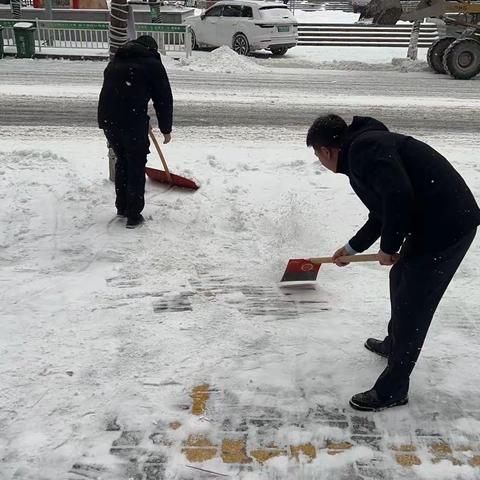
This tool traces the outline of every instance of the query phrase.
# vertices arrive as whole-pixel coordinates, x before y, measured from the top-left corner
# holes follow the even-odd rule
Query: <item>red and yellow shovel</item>
[[[335,263],[332,257],[316,257],[308,259],[290,259],[283,276],[280,282],[316,281],[318,272],[323,263]],[[361,262],[378,261],[379,259],[378,254],[357,254],[359,255],[343,256],[338,258],[339,261],[347,263],[354,262]]]
[[[149,135],[158,153],[164,168],[164,171],[148,167],[145,168],[145,172],[150,179],[156,182],[162,183],[194,190],[198,189],[199,187],[195,182],[186,178],[170,173],[167,163],[156,138],[153,133],[151,127],[149,127]]]

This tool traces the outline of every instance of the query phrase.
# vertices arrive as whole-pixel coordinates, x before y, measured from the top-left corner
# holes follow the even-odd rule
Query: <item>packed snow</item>
[[[263,69],[262,67],[249,58],[238,54],[227,46],[222,46],[205,55],[182,59],[177,63],[182,67],[186,67],[191,71],[204,71],[226,73],[242,73],[257,72]]]

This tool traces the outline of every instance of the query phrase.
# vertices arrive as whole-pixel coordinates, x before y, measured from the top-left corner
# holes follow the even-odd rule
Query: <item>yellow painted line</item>
[[[216,457],[218,453],[218,448],[211,443],[209,439],[203,436],[199,435],[190,435],[186,441],[185,446],[182,450],[182,453],[186,456],[187,460],[193,463],[197,463],[205,461],[210,460]]]
[[[480,467],[480,455],[476,455],[471,459],[470,459],[468,463],[472,466],[475,467]]]
[[[349,442],[337,442],[327,441],[327,453],[330,455],[336,455],[342,453],[347,450],[351,448],[352,448],[353,445]]]
[[[450,455],[453,453],[451,448],[448,444],[444,443],[435,443],[430,445],[430,451],[436,456],[443,456]]]
[[[287,456],[287,450],[275,449],[258,449],[250,452],[250,455],[261,464],[273,458],[280,456]]]
[[[414,465],[419,465],[422,463],[419,457],[416,455],[408,453],[404,453],[406,454],[396,454],[395,458],[398,464],[404,467],[411,467]]]
[[[252,462],[251,458],[247,456],[246,449],[246,441],[243,439],[238,440],[230,439],[224,439],[222,443],[221,452],[221,456],[224,463],[229,463],[244,464]]]
[[[247,451],[247,437],[223,438],[220,446],[213,443],[204,435],[190,435],[183,443],[182,452],[190,463],[198,463],[220,457],[225,464],[248,464],[254,461],[262,464],[273,458],[281,456],[287,456],[299,461],[301,456],[306,457],[309,462],[317,458],[317,452],[324,451],[331,456],[343,453],[353,447],[353,443],[327,440],[324,447],[316,447],[311,443],[286,446],[279,446],[273,443],[260,446],[252,446],[251,451]],[[409,468],[415,465],[421,465],[422,461],[416,454],[418,446],[413,444],[394,444],[389,446],[398,464],[405,468]],[[192,402],[192,415],[199,416],[205,414],[208,401],[210,397],[210,384],[203,384],[194,387],[191,394]],[[433,463],[438,463],[445,459],[450,461],[455,465],[464,465],[467,460],[461,461],[453,456],[453,449],[447,442],[439,442],[428,445]],[[480,467],[480,445],[460,445],[454,449],[458,452],[471,452],[476,453],[468,461],[469,466]],[[177,430],[183,425],[175,420],[168,425],[173,430]]]
[[[309,461],[315,459],[317,455],[315,447],[310,443],[306,443],[308,444],[303,444],[290,447],[291,453],[292,456],[298,461],[300,457],[300,455],[305,455],[303,456],[309,457]]]
[[[399,445],[392,445],[391,444],[390,449],[394,451],[405,452],[414,452],[418,449],[417,448],[415,445],[411,444],[401,444]]]
[[[193,401],[192,406],[192,414],[198,416],[205,414],[206,404],[208,400],[210,395],[209,390],[209,384],[205,384],[194,387],[191,396]]]

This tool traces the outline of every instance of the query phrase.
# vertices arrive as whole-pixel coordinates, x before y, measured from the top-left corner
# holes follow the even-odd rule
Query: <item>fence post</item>
[[[36,32],[38,43],[38,47],[40,53],[41,51],[42,44],[41,39],[41,32],[40,30],[38,17],[35,18],[36,28]]]
[[[185,38],[185,42],[186,42],[185,46],[185,50],[186,56],[187,58],[191,56],[192,52],[192,44],[191,29],[189,25],[186,26]]]

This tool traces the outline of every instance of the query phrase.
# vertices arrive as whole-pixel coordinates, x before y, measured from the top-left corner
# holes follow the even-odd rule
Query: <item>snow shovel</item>
[[[153,133],[151,127],[149,127],[149,135],[152,141],[153,142],[162,162],[165,171],[160,170],[148,167],[145,168],[145,172],[150,179],[156,182],[163,183],[171,185],[195,190],[200,187],[193,181],[175,174],[170,173],[169,169],[162,151],[161,150],[157,140]]]
[[[280,282],[314,281],[317,279],[317,275],[321,265],[324,263],[334,263],[333,257],[316,257],[318,258],[302,259],[290,259],[283,276]],[[343,262],[359,262],[378,261],[379,258],[377,254],[361,254],[357,255],[343,256],[337,259]]]

